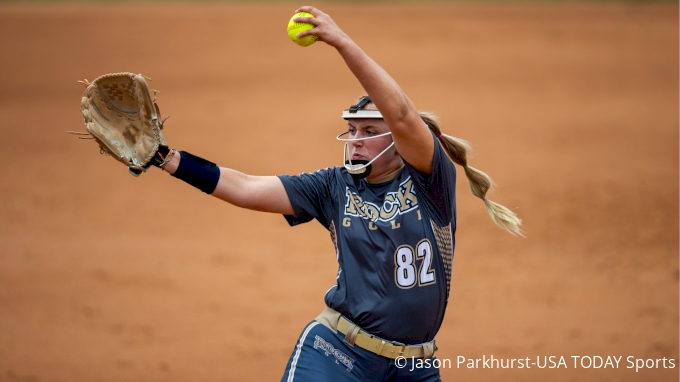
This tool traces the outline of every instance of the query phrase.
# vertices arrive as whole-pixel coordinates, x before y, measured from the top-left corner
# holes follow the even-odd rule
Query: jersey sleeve
[[[409,172],[414,182],[418,196],[418,200],[425,204],[435,222],[440,226],[445,226],[455,219],[456,207],[455,200],[456,178],[456,169],[453,163],[448,157],[439,143],[438,139],[433,134],[434,144],[434,152],[432,166],[432,173],[428,175],[421,173],[406,162],[405,166]]]
[[[318,220],[324,227],[328,228],[331,221],[332,208],[331,183],[334,176],[334,168],[327,168],[310,173],[304,173],[295,176],[283,175],[278,176],[282,182],[286,191],[294,211],[294,215],[284,215],[289,224],[293,226],[311,221],[313,219]]]

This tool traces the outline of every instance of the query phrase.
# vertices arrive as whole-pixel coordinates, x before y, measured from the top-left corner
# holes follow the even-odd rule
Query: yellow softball
[[[315,17],[311,13],[305,12],[298,12],[291,18],[288,24],[287,30],[288,34],[292,41],[301,46],[305,47],[310,45],[317,41],[318,37],[319,36],[311,35],[300,38],[296,37],[297,34],[315,27],[313,24],[307,23],[297,23],[293,20],[298,17]]]

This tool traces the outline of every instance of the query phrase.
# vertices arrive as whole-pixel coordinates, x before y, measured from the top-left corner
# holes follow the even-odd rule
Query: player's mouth
[[[352,155],[352,159],[354,160],[367,159],[364,156],[357,153],[355,153]]]

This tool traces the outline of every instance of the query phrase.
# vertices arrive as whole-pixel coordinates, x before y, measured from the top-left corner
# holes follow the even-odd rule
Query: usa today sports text
[[[447,358],[425,360],[413,358],[398,357],[395,361],[397,367],[402,368],[408,367],[411,371],[420,368],[434,368],[483,369],[568,369],[634,369],[636,373],[644,369],[676,369],[676,359],[664,357],[658,358],[638,358],[634,356],[548,356],[540,356],[517,358],[499,358],[492,355],[484,355],[480,358],[470,358],[463,356],[457,356],[454,362]]]

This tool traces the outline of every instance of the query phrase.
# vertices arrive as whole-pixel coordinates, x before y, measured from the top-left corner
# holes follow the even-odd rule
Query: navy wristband
[[[208,194],[212,194],[216,189],[220,176],[220,169],[216,164],[184,151],[180,151],[181,159],[177,170],[171,175],[189,184]]]

